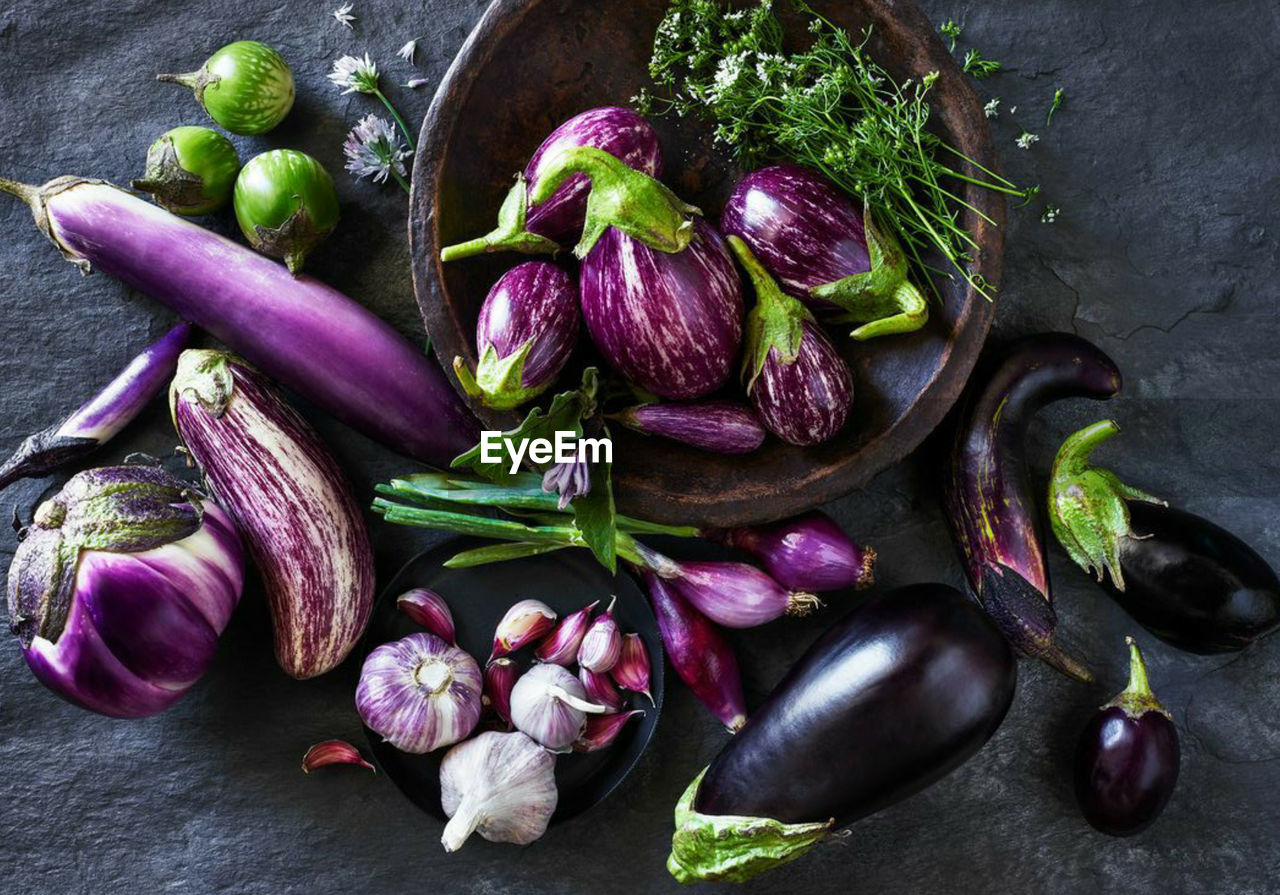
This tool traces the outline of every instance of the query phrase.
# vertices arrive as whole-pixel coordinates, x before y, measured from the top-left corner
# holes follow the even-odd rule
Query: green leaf
[[[591,489],[587,494],[574,499],[570,505],[574,513],[574,521],[583,541],[601,564],[611,572],[616,572],[616,546],[617,530],[614,500],[611,481],[611,463],[599,462],[590,467]]]
[[[471,567],[550,553],[564,549],[571,545],[565,544],[516,542],[494,544],[462,551],[445,561],[443,565],[451,569]]]

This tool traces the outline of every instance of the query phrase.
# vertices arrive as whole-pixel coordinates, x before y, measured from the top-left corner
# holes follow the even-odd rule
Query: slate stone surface
[[[1116,415],[1126,431],[1101,457],[1131,481],[1228,526],[1280,565],[1280,317],[1276,310],[1277,212],[1280,7],[1264,0],[1209,4],[1185,0],[1101,4],[1054,0],[948,3],[926,0],[932,19],[964,22],[962,42],[1007,65],[978,89],[1002,100],[994,132],[1010,177],[1039,184],[1062,212],[1055,225],[1040,224],[1038,209],[1013,214],[995,338],[1066,328],[1095,340],[1122,363],[1126,394],[1105,408],[1076,401],[1051,408],[1031,429],[1031,458],[1042,473],[1062,435],[1105,414]],[[675,798],[725,739],[691,697],[674,685],[654,743],[635,773],[607,803],[523,850],[475,841],[455,856],[441,853],[438,824],[419,813],[384,779],[342,769],[305,778],[297,768],[304,749],[324,737],[361,737],[351,700],[357,667],[298,684],[273,665],[266,612],[255,584],[232,622],[213,670],[173,711],[128,724],[87,714],[57,700],[31,678],[13,644],[0,657],[0,889],[12,893],[217,892],[251,893],[675,891],[664,865]],[[1140,631],[1054,548],[1051,562],[1064,627],[1083,642],[1102,679],[1086,688],[1027,662],[1009,720],[977,758],[931,790],[858,824],[848,839],[747,888],[754,892],[1274,892],[1280,889],[1280,695],[1280,643],[1231,659],[1178,654]],[[13,0],[0,6],[0,174],[33,182],[68,172],[124,181],[139,172],[146,145],[169,126],[206,121],[190,95],[150,80],[155,71],[193,69],[222,42],[256,36],[277,45],[294,66],[300,89],[296,110],[275,134],[236,141],[245,156],[278,144],[305,149],[339,172],[344,130],[376,105],[365,96],[339,96],[324,77],[336,55],[369,50],[397,86],[413,74],[436,82],[484,7],[480,0],[357,1],[354,33],[328,18],[336,2],[203,1],[52,4]],[[0,201],[0,449],[62,415],[173,321],[165,310],[100,275],[83,280],[32,230],[25,208]],[[1077,815],[1069,785],[1069,758],[1083,718],[1122,684],[1124,632],[1139,633],[1158,693],[1174,713],[1184,745],[1181,784],[1162,821],[1134,840],[1113,840],[1092,832]],[[416,338],[422,336],[410,289],[402,194],[337,176],[345,221],[311,268]],[[934,579],[961,583],[923,452],[829,509],[852,531],[880,549],[883,585]],[[736,637],[752,701],[758,701],[838,610]],[[318,413],[310,413],[363,493],[405,463]],[[175,440],[159,403],[100,457],[113,462],[136,450],[167,456]],[[380,524],[372,526],[382,579],[434,538]],[[26,514],[51,481],[30,481],[3,495]],[[431,94],[391,88],[412,121],[424,115]],[[395,60],[394,51],[409,37],[422,36],[417,70]],[[1069,97],[1050,127],[1043,118],[1057,85]],[[1042,135],[1028,152],[1013,146],[1021,127]]]

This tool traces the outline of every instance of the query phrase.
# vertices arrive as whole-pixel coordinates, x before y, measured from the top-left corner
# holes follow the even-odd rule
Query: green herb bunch
[[[718,0],[673,0],[656,33],[650,72],[655,87],[636,98],[642,112],[697,116],[714,124],[714,138],[729,147],[738,163],[750,168],[773,160],[789,160],[818,169],[847,192],[867,199],[880,220],[899,234],[916,268],[924,275],[933,269],[923,259],[934,248],[980,293],[991,298],[987,285],[967,270],[975,240],[959,221],[962,207],[986,217],[953,192],[955,182],[962,181],[1023,198],[1027,192],[981,166],[930,132],[928,96],[938,72],[899,84],[868,56],[869,30],[856,40],[799,0],[793,5],[809,19],[810,45],[797,53],[784,50],[782,28],[768,0],[750,9],[727,11]]]

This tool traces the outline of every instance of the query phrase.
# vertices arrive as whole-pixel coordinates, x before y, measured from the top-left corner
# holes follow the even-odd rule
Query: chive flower
[[[378,183],[385,183],[391,176],[408,192],[405,161],[413,154],[404,144],[390,122],[374,114],[368,114],[349,133],[342,149],[347,159],[346,170],[358,179],[369,178]]]
[[[1000,99],[996,97],[987,102],[984,106],[984,116],[987,118],[997,118],[999,113],[998,110]]]
[[[417,47],[418,39],[416,38],[409,41],[398,50],[396,55],[403,60],[413,65]]]
[[[379,75],[376,65],[366,53],[363,58],[347,55],[335,61],[329,80],[337,87],[344,88],[343,93],[348,94],[354,92],[376,95],[379,91]]]
[[[349,30],[354,30],[354,25],[355,17],[352,13],[353,7],[353,3],[346,3],[332,13],[333,18],[341,25],[345,27]]]
[[[1024,130],[1015,142],[1018,147],[1025,150],[1030,148],[1032,144],[1038,142],[1040,138],[1035,134]]]

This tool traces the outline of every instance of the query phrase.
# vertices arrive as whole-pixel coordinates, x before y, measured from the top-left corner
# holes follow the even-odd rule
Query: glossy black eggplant
[[[999,357],[988,379],[976,383],[958,416],[952,449],[944,474],[943,491],[948,518],[970,585],[978,599],[1016,648],[1075,678],[1090,680],[1090,671],[1055,641],[1056,616],[1051,600],[1038,500],[1032,489],[1023,451],[1028,421],[1045,405],[1067,397],[1110,398],[1118,392],[1122,380],[1116,364],[1097,347],[1076,335],[1046,332],[1012,343]]]
[[[1238,651],[1280,627],[1280,580],[1264,559],[1236,536],[1204,518],[1169,506],[1158,498],[1125,484],[1110,471],[1090,465],[1091,451],[1120,430],[1114,420],[1104,420],[1080,430],[1065,440],[1054,462],[1049,491],[1049,511],[1053,531],[1073,561],[1096,576],[1103,587],[1144,628],[1177,648],[1203,654]]]
[[[1081,811],[1090,824],[1100,831],[1115,836],[1131,836],[1151,825],[1168,804],[1178,779],[1180,751],[1176,728],[1170,715],[1150,691],[1145,663],[1134,639],[1126,638],[1130,651],[1130,679],[1127,688],[1096,712],[1086,726],[1077,749],[1075,768],[1075,788]]]
[[[1013,698],[1017,662],[1011,647],[989,618],[960,592],[943,584],[920,584],[873,596],[829,630],[803,656],[744,727],[685,792],[676,808],[676,830],[667,869],[680,881],[743,881],[802,855],[831,835],[837,825],[851,822],[918,792],[953,770],[980,749],[1000,725]]]

